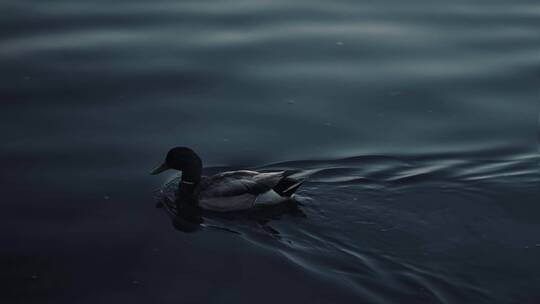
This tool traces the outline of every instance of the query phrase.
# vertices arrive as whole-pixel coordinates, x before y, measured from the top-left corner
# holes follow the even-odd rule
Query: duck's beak
[[[156,175],[160,173],[169,169],[171,169],[166,165],[168,164],[164,163],[158,167],[154,169],[149,173],[152,175]]]

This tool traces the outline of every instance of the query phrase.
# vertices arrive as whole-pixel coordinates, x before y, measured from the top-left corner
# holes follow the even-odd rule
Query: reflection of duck
[[[302,184],[304,180],[292,178],[286,171],[260,173],[260,172],[244,170],[224,172],[208,177],[202,177],[202,161],[194,151],[185,147],[176,147],[169,151],[163,164],[150,173],[157,174],[169,169],[174,169],[182,171],[182,175],[176,195],[177,204],[196,206],[208,210],[222,212],[250,209],[254,207],[275,205],[288,201],[291,196]]]

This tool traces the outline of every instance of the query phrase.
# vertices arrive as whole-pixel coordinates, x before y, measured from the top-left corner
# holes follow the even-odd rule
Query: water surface
[[[540,244],[538,142],[538,83],[540,7],[537,1],[407,1],[206,1],[3,1],[0,5],[0,93],[3,109],[0,113],[2,182],[1,283],[6,289],[0,296],[4,303],[116,303],[120,301],[173,303],[274,302],[357,303],[535,303],[539,301]],[[207,167],[273,169],[291,168],[307,170],[311,177],[298,194],[305,217],[284,214],[271,216],[263,222],[248,217],[208,218],[207,223],[229,230],[206,228],[192,235],[176,231],[163,211],[155,208],[155,190],[167,179],[147,176],[148,170],[159,163],[170,146],[188,145],[200,153]]]

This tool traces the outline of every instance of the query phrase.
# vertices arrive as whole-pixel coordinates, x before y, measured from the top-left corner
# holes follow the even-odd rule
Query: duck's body
[[[203,178],[197,190],[198,206],[204,209],[215,211],[226,211],[243,210],[251,208],[279,204],[289,199],[292,194],[291,190],[298,188],[302,182],[297,180],[287,179],[285,171],[262,173],[254,171],[243,170],[220,173],[210,177]],[[279,185],[281,185],[281,189],[275,189]]]
[[[303,180],[291,178],[286,171],[272,172],[260,172],[245,170],[223,172],[209,177],[201,176],[202,168],[202,163],[196,154],[188,148],[175,148],[170,151],[164,164],[152,172],[156,174],[170,168],[178,169],[183,171],[181,181],[175,180],[174,185],[179,190],[175,191],[174,199],[178,205],[185,204],[191,204],[207,210],[223,212],[251,209],[250,208],[280,204],[290,199],[292,194],[299,188]],[[188,158],[192,161],[179,161]]]

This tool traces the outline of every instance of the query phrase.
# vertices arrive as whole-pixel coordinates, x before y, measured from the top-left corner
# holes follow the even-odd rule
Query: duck
[[[169,150],[163,163],[151,171],[150,174],[156,175],[168,170],[177,170],[182,172],[175,195],[176,199],[176,204],[174,209],[179,210],[184,206],[188,206],[216,212],[231,212],[281,204],[292,199],[294,193],[298,190],[305,180],[301,178],[293,178],[292,176],[295,172],[286,171],[260,172],[249,170],[228,171],[209,176],[202,176],[203,167],[202,160],[195,151],[187,147],[175,147]]]

